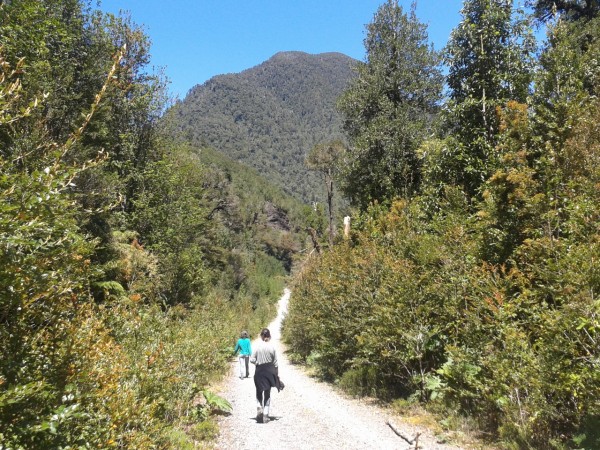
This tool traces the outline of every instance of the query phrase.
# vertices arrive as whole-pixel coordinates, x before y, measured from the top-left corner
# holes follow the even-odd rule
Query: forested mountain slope
[[[216,189],[216,201],[212,212],[224,225],[229,230],[239,238],[232,246],[237,249],[252,245],[256,251],[274,257],[287,271],[291,270],[295,255],[304,244],[306,223],[309,223],[314,213],[309,207],[271,183],[254,170],[209,147],[192,149],[197,156],[200,163],[210,175],[210,179]]]
[[[304,163],[307,152],[319,142],[341,138],[341,120],[335,108],[335,102],[353,75],[353,59],[338,53],[327,53],[312,55],[301,52],[280,52],[262,64],[237,74],[219,75],[191,89],[186,98],[173,107],[175,125],[191,143],[202,146],[208,145],[249,166],[297,197],[307,201],[324,199],[323,187],[316,174],[308,171]]]
[[[216,432],[210,414],[228,403],[206,390],[227,366],[233,342],[242,328],[254,335],[274,314],[273,304],[280,294],[295,250],[302,245],[295,231],[305,229],[300,220],[303,206],[233,160],[175,139],[164,130],[165,80],[149,71],[148,37],[127,17],[117,17],[94,11],[91,0],[14,0],[0,4],[0,270],[0,448],[28,449],[73,448],[189,449]]]

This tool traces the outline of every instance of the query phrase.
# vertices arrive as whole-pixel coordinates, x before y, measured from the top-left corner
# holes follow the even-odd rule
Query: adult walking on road
[[[276,350],[271,340],[271,334],[268,328],[263,328],[260,334],[261,341],[256,345],[251,357],[250,362],[256,365],[254,380],[256,388],[257,410],[257,415],[256,420],[260,423],[265,423],[269,422],[270,402],[271,404],[270,394],[271,388],[275,387],[280,391],[282,387],[278,374],[278,363]]]

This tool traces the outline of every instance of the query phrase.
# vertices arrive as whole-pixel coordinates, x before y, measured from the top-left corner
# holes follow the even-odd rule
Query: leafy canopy
[[[357,65],[357,76],[338,100],[338,107],[344,117],[344,128],[350,138],[350,145],[342,167],[342,189],[354,204],[364,209],[371,201],[381,201],[398,196],[411,196],[418,192],[421,177],[419,160],[416,155],[416,150],[422,140],[433,131],[432,118],[440,101],[443,81],[439,66],[440,59],[429,43],[425,25],[417,21],[414,4],[407,14],[396,0],[388,0],[379,8],[372,21],[367,27],[367,35],[365,39],[366,61]]]

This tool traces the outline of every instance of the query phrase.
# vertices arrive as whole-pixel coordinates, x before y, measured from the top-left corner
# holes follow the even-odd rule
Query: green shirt
[[[251,355],[252,351],[251,350],[251,343],[249,338],[240,338],[237,342],[234,350],[234,354],[238,352],[238,350],[240,351],[240,355]]]

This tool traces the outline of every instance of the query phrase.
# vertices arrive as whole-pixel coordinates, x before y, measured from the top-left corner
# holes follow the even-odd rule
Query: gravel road
[[[302,368],[290,364],[284,352],[280,331],[281,320],[287,312],[290,291],[286,289],[279,303],[278,316],[269,326],[278,354],[280,377],[285,384],[285,389],[278,393],[276,389],[271,390],[271,415],[276,418],[265,424],[256,422],[255,388],[252,377],[255,369],[251,367],[251,378],[240,379],[236,361],[232,364],[229,376],[223,383],[220,394],[231,402],[233,409],[232,415],[219,417],[220,435],[214,448],[235,450],[266,448],[287,450],[298,449],[414,449],[386,424],[389,414],[385,409],[360,400],[350,399],[338,393],[329,385],[308,376]],[[392,422],[403,436],[413,439],[418,431],[423,433],[419,438],[419,448],[426,450],[446,450],[462,448],[436,442],[436,438],[425,430],[418,429],[395,418]]]

